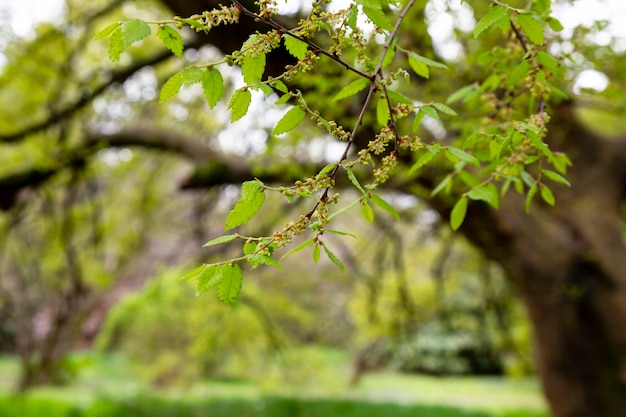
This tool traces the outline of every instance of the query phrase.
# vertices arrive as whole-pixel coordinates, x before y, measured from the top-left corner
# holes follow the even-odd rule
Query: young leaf
[[[433,106],[438,110],[443,113],[453,116],[457,116],[457,113],[453,109],[446,105],[442,103],[434,103]]]
[[[409,57],[430,67],[444,69],[448,70],[448,66],[446,64],[435,61],[426,57],[420,55],[414,52],[409,52]]]
[[[181,282],[189,279],[194,278],[200,274],[204,269],[208,267],[208,265],[204,264],[200,266],[189,272],[181,277],[177,279],[177,282]]]
[[[544,45],[544,31],[542,26],[535,18],[536,15],[533,13],[526,13],[517,15],[517,21],[519,24],[521,29],[529,40],[533,43],[537,45]]]
[[[284,269],[281,264],[269,256],[260,254],[250,254],[246,256],[247,261],[252,265],[253,269],[262,264],[272,266],[280,270]]]
[[[234,122],[240,119],[247,113],[249,106],[251,102],[251,94],[249,90],[245,87],[235,91],[229,102],[228,108],[231,109],[231,122]]]
[[[452,179],[452,175],[449,174],[432,190],[430,196],[433,197],[444,189],[450,183]]]
[[[316,178],[320,178],[332,171],[337,165],[336,161],[327,165],[323,168],[320,171],[317,175]]]
[[[273,135],[280,135],[288,132],[292,130],[300,124],[304,118],[306,114],[301,108],[296,106],[290,109],[277,123],[273,130]]]
[[[250,240],[248,240],[244,243],[243,248],[243,252],[246,256],[251,254],[256,251],[256,250],[258,246],[257,242]]]
[[[261,207],[265,199],[265,194],[263,191],[263,183],[256,181],[247,181],[242,184],[242,196],[228,216],[225,225],[225,230],[231,229],[247,222],[257,214]]]
[[[413,165],[409,171],[409,176],[413,175],[418,169],[425,165],[433,159],[436,154],[429,152],[424,152],[426,153],[422,154],[415,164]]]
[[[354,95],[366,88],[370,82],[367,78],[359,78],[342,88],[335,96],[332,101],[337,101]]]
[[[355,200],[355,201],[331,214],[328,218],[328,220],[332,220],[335,217],[344,213],[348,211],[358,204],[359,204],[359,200]]]
[[[451,104],[461,100],[464,102],[476,94],[476,88],[472,85],[467,85],[452,93],[446,100],[446,104]]]
[[[117,22],[109,25],[99,32],[94,36],[93,40],[98,40],[103,38],[111,34],[112,33],[121,26],[122,22]]]
[[[208,104],[211,109],[213,109],[222,96],[224,89],[224,81],[220,71],[212,67],[203,72],[202,85],[203,91]]]
[[[373,223],[374,219],[374,212],[372,208],[366,200],[364,200],[361,205],[361,212],[363,216],[368,222]]]
[[[176,57],[181,58],[183,53],[184,45],[182,36],[180,35],[178,31],[168,26],[160,26],[157,31],[157,37],[161,39],[164,44]]]
[[[197,83],[202,82],[204,75],[204,71],[197,67],[188,67],[181,71],[183,82],[183,86],[188,86]]]
[[[541,189],[541,196],[542,198],[548,205],[553,206],[555,205],[555,198],[553,193],[550,188],[549,188],[544,184],[542,184]]]
[[[371,201],[379,207],[391,215],[397,220],[401,219],[400,218],[399,214],[395,208],[386,201],[379,196],[375,194],[371,193],[370,196]]]
[[[423,112],[419,111],[418,111],[415,116],[412,125],[412,129],[413,133],[417,133],[418,130],[425,115]]]
[[[429,77],[429,67],[424,63],[414,58],[410,55],[409,54],[408,61],[409,65],[414,72],[418,75],[424,78],[428,79]]]
[[[567,186],[571,186],[571,184],[569,181],[559,174],[555,172],[546,169],[542,169],[542,174],[546,176],[548,178],[553,181]]]
[[[123,40],[123,34],[120,26],[112,32],[109,41],[109,48],[108,53],[109,57],[112,62],[119,62],[121,55],[125,48]]]
[[[324,249],[328,257],[333,263],[339,267],[342,274],[345,270],[345,266],[344,265],[338,257],[324,244],[323,245]]]
[[[207,291],[211,288],[215,286],[223,277],[222,272],[222,266],[208,265],[200,272],[197,277],[196,290],[195,295],[198,296]]]
[[[432,119],[439,120],[439,114],[438,116],[437,110],[432,107],[428,106],[423,106],[419,108],[419,113],[422,113],[432,118]]]
[[[461,149],[454,147],[448,147],[446,150],[447,152],[460,160],[474,165],[479,166],[480,164],[477,158]]]
[[[403,94],[393,90],[389,89],[387,89],[387,93],[390,99],[395,102],[412,105],[413,101],[409,98]]]
[[[363,12],[371,21],[375,25],[384,30],[391,31],[393,30],[393,26],[387,18],[381,7],[369,7],[363,6]]]
[[[474,38],[477,38],[480,34],[486,30],[494,24],[508,15],[508,9],[499,5],[493,6],[495,7],[490,7],[488,12],[476,25],[472,33]]]
[[[263,53],[258,53],[254,55],[250,54],[244,56],[243,61],[241,67],[244,80],[248,85],[252,85],[258,83],[261,79],[265,70],[266,64],[266,55]]]
[[[121,28],[122,32],[122,38],[125,48],[129,47],[132,44],[145,38],[150,35],[151,31],[150,27],[144,22],[140,20],[136,19],[124,23]]]
[[[284,254],[280,259],[281,260],[282,260],[288,256],[289,256],[300,251],[314,242],[314,238],[310,238],[299,245],[293,248]]]
[[[537,188],[537,183],[534,183],[529,190],[525,201],[525,211],[528,213],[530,210],[531,202],[537,191],[538,187]]]
[[[348,168],[346,170],[348,178],[352,183],[363,195],[367,194],[358,181],[354,173],[353,173],[352,169]]]
[[[242,272],[238,264],[232,265],[223,265],[221,270],[222,274],[222,278],[217,283],[217,291],[218,299],[232,305],[236,302],[238,296],[241,290],[243,278]]]
[[[300,40],[291,36],[284,34],[283,39],[285,46],[288,52],[293,56],[298,59],[304,59],[306,56],[308,48],[308,45]]]
[[[313,249],[312,254],[313,260],[315,264],[318,264],[320,257],[320,253],[319,244],[320,243],[316,242]]]
[[[511,86],[515,85],[521,81],[529,72],[531,70],[532,66],[528,61],[524,60],[516,67],[510,75],[506,83]]]
[[[387,100],[383,97],[380,97],[377,102],[376,111],[377,121],[380,125],[385,126],[387,125],[389,118],[389,108],[387,104]]]
[[[207,242],[203,245],[203,247],[207,247],[215,245],[229,242],[237,238],[237,234],[229,234],[231,235],[226,235],[218,237]]]
[[[456,231],[462,224],[465,218],[468,206],[468,198],[464,197],[457,201],[457,202],[454,206],[451,212],[450,221],[451,228]]]
[[[161,89],[159,100],[159,103],[163,103],[176,95],[179,91],[183,85],[184,81],[183,77],[183,73],[182,71],[175,74],[168,79],[165,83]]]
[[[479,188],[474,188],[467,193],[468,197],[473,200],[481,200],[486,202],[496,209],[500,208],[499,207],[499,195],[497,187],[492,183],[488,183],[488,184]]]

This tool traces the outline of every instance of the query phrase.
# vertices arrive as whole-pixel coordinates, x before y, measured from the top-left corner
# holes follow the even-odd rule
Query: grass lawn
[[[390,373],[375,373],[365,376],[357,387],[351,388],[343,384],[334,384],[341,387],[330,390],[266,389],[244,382],[203,381],[184,389],[155,390],[132,378],[128,363],[120,356],[102,356],[82,353],[74,358],[81,367],[77,381],[70,386],[38,388],[19,398],[11,395],[11,387],[19,370],[13,358],[0,358],[0,417],[210,417],[410,417],[547,417],[545,406],[535,381],[530,379],[480,378],[441,378]]]

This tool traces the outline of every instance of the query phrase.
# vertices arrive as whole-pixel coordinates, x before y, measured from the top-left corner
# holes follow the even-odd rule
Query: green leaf
[[[451,104],[461,100],[465,102],[468,99],[472,96],[476,94],[476,90],[474,85],[467,85],[454,92],[447,98],[446,103]]]
[[[306,114],[300,107],[293,107],[279,120],[274,128],[272,133],[275,135],[280,135],[288,132],[292,130],[300,124],[304,118]]]
[[[541,189],[541,196],[542,198],[548,205],[553,206],[555,205],[555,198],[553,193],[549,187],[548,187],[544,184],[542,184]]]
[[[538,187],[537,188],[537,183],[534,183],[530,188],[527,195],[525,202],[525,211],[528,213],[530,211],[530,207],[533,199],[537,191]]]
[[[357,238],[358,237],[353,234],[345,232],[332,229],[324,229],[325,233],[329,233],[336,234],[342,236],[347,236],[357,239]]]
[[[314,238],[310,238],[290,250],[283,255],[280,259],[281,260],[287,257],[300,251],[314,242]]]
[[[434,103],[433,106],[438,110],[443,113],[453,116],[457,116],[457,113],[453,109],[446,105],[442,103]]]
[[[122,32],[122,37],[125,48],[129,47],[132,44],[145,38],[150,35],[151,31],[150,27],[144,22],[140,20],[136,19],[124,23],[121,28]]]
[[[331,220],[335,217],[344,213],[348,211],[354,207],[358,204],[359,204],[359,200],[354,201],[348,205],[343,207],[335,212],[332,213],[328,218],[328,220]]]
[[[112,62],[119,62],[121,55],[125,48],[123,40],[123,36],[122,32],[121,27],[112,32],[109,41],[109,48],[108,53],[109,57]]]
[[[409,176],[413,175],[418,169],[425,165],[433,159],[436,154],[429,152],[424,152],[426,153],[422,154],[415,164],[413,165],[409,171]]]
[[[409,57],[430,67],[444,69],[448,70],[448,66],[446,64],[438,62],[426,57],[420,55],[414,52],[409,52]]]
[[[181,21],[185,23],[196,31],[196,32],[203,31],[206,33],[208,33],[210,29],[210,26],[206,26],[199,21],[195,19],[185,18],[177,18],[177,21]]]
[[[542,26],[535,18],[536,14],[532,13],[526,13],[517,15],[517,21],[519,24],[521,29],[528,39],[533,43],[537,45],[544,45],[544,31]]]
[[[454,147],[448,147],[446,150],[447,152],[460,160],[474,165],[479,166],[480,164],[478,159],[472,155],[461,149]]]
[[[226,235],[218,237],[207,242],[203,245],[203,247],[207,247],[215,245],[229,242],[237,238],[239,236],[235,234],[229,234],[231,235]]]
[[[450,223],[452,229],[456,231],[462,224],[465,218],[468,206],[468,198],[464,197],[457,201],[457,202],[454,206],[451,212]]]
[[[218,102],[221,98],[224,90],[224,81],[220,71],[210,66],[203,74],[202,82],[202,86],[205,98],[210,108],[213,109]]]
[[[324,176],[333,170],[337,165],[336,161],[327,165],[323,168],[320,171],[316,176],[317,180],[318,179]]]
[[[231,109],[231,123],[236,121],[240,119],[247,113],[249,106],[251,102],[251,93],[247,88],[243,87],[235,91],[229,102],[228,108]]]
[[[320,253],[319,244],[320,243],[316,242],[313,249],[312,254],[313,259],[315,264],[318,264],[320,257]]]
[[[361,213],[362,215],[368,222],[373,223],[374,219],[374,213],[373,209],[369,204],[367,200],[363,200],[361,204]]]
[[[168,26],[160,26],[157,31],[157,37],[161,39],[164,44],[176,57],[181,58],[183,53],[184,45],[183,39],[178,31]]]
[[[272,266],[280,270],[284,269],[281,264],[269,256],[260,254],[251,254],[245,257],[254,268],[261,264],[265,265]]]
[[[188,67],[181,71],[182,78],[184,86],[188,86],[197,83],[202,82],[204,75],[205,71],[197,67]]]
[[[542,174],[546,176],[548,178],[553,181],[567,186],[571,186],[571,183],[565,178],[559,174],[550,170],[544,169],[543,168],[542,173]]]
[[[384,57],[382,64],[382,68],[385,69],[388,65],[392,63],[396,53],[396,48],[395,46],[398,39],[397,36],[393,38],[391,43]]]
[[[528,61],[524,60],[518,65],[516,67],[510,75],[506,83],[510,86],[516,85],[518,83],[528,74],[532,67],[532,66]]]
[[[429,79],[429,67],[424,63],[414,58],[410,55],[409,54],[408,61],[409,65],[414,72],[418,75],[426,79]]]
[[[236,204],[232,211],[228,215],[225,226],[225,230],[231,229],[247,222],[257,214],[261,207],[265,199],[265,194],[263,191],[264,185],[259,181],[256,180],[252,181],[247,181],[242,184],[242,196]]]
[[[308,48],[308,45],[304,42],[298,39],[284,33],[283,39],[285,46],[288,52],[293,56],[298,59],[304,59],[306,56]]]
[[[236,302],[242,287],[243,276],[241,269],[236,263],[232,265],[222,265],[222,278],[217,283],[217,294],[219,300],[232,305]]]
[[[439,116],[436,109],[432,107],[428,106],[422,106],[418,111],[436,120],[439,120]]]
[[[548,24],[553,31],[558,32],[562,31],[564,28],[560,21],[552,16],[548,18]]]
[[[393,30],[393,26],[387,18],[387,17],[383,11],[380,7],[370,7],[362,6],[363,13],[370,19],[370,21],[378,27],[384,30],[391,31]]]
[[[418,111],[416,114],[412,123],[412,129],[413,133],[416,133],[418,130],[425,115],[424,112]]]
[[[251,254],[256,251],[256,250],[258,246],[257,242],[252,240],[248,240],[244,243],[243,248],[243,252],[246,256]]]
[[[508,16],[509,9],[499,5],[495,5],[497,6],[490,7],[488,12],[476,25],[472,33],[474,38],[476,38],[482,33],[497,22],[507,16]]]
[[[197,277],[196,290],[195,295],[198,296],[207,291],[211,288],[215,286],[223,278],[222,271],[222,267],[214,265],[207,265],[200,273]]]
[[[397,220],[401,220],[399,214],[395,208],[381,197],[377,195],[372,193],[370,196],[371,201],[379,207],[391,215]]]
[[[377,102],[376,111],[377,121],[379,125],[385,126],[388,124],[389,118],[389,108],[387,104],[387,100],[383,97],[379,97]]]
[[[485,201],[493,207],[497,209],[499,208],[499,193],[497,187],[493,183],[489,183],[479,188],[474,188],[467,193],[468,197],[473,200],[478,200]]]
[[[159,103],[162,103],[170,99],[176,95],[184,84],[183,72],[182,71],[175,74],[168,79],[165,83],[161,89],[159,100]]]
[[[556,71],[557,70],[559,66],[559,62],[551,55],[543,51],[539,51],[536,56],[536,60],[542,65],[546,68],[552,71]]]
[[[368,195],[358,181],[352,169],[348,168],[346,170],[348,178],[352,183],[363,195]]]
[[[358,9],[357,7],[353,6],[352,6],[350,11],[347,17],[347,22],[349,26],[351,29],[356,30],[357,25]]]
[[[359,78],[342,88],[335,96],[332,101],[336,101],[353,96],[367,87],[370,83],[369,79],[363,78]]]
[[[103,38],[109,35],[119,28],[120,27],[122,23],[121,22],[117,22],[109,25],[99,32],[94,36],[93,40],[98,40]]]
[[[344,265],[338,257],[324,244],[323,246],[327,256],[333,263],[339,267],[342,274],[345,270],[345,266]]]
[[[432,190],[430,196],[433,197],[443,190],[446,186],[451,183],[452,178],[452,174],[449,174]]]
[[[248,85],[252,85],[261,81],[266,65],[266,55],[263,53],[258,53],[253,55],[251,54],[245,55],[242,62],[241,67],[244,80]]]
[[[400,103],[411,105],[413,104],[413,101],[409,98],[403,94],[393,90],[388,89],[387,92],[388,95],[391,100]]]
[[[208,265],[204,264],[189,272],[183,276],[177,279],[177,282],[181,282],[189,279],[194,278],[200,274],[204,269],[208,267]]]

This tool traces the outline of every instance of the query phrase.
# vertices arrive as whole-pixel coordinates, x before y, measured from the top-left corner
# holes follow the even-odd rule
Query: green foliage
[[[162,40],[164,44],[173,54],[179,58],[182,58],[183,49],[184,49],[183,39],[181,35],[174,29],[168,26],[160,26],[157,31],[157,36]]]
[[[242,118],[248,111],[251,101],[251,92],[247,88],[243,87],[235,91],[229,103],[228,107],[231,111],[231,122],[234,122]]]
[[[306,113],[299,107],[293,107],[283,115],[283,116],[276,124],[272,133],[275,135],[280,135],[288,132],[292,130],[296,127],[305,119]]]
[[[225,229],[228,230],[234,228],[247,222],[257,214],[265,200],[264,186],[262,182],[255,180],[242,183],[242,188],[241,197],[238,201],[233,209],[229,214],[226,220]]]

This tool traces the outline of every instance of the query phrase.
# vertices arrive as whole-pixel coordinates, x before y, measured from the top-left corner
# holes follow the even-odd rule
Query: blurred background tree
[[[65,2],[59,21],[39,24],[35,32],[22,38],[4,26],[1,42],[4,61],[0,78],[0,210],[0,318],[0,347],[21,357],[21,388],[71,379],[70,349],[90,344],[98,334],[99,347],[123,351],[136,359],[144,375],[158,385],[187,382],[199,376],[262,378],[290,350],[312,345],[354,352],[355,382],[363,371],[382,366],[435,374],[499,373],[522,374],[530,371],[529,326],[513,292],[521,299],[533,324],[538,368],[548,400],[556,416],[598,415],[617,416],[624,411],[626,363],[626,285],[623,231],[624,164],[623,39],[612,37],[608,21],[546,34],[551,53],[562,58],[567,70],[554,89],[566,91],[570,100],[559,97],[551,104],[550,147],[565,152],[574,163],[567,177],[573,187],[554,187],[557,206],[536,203],[528,216],[524,211],[523,197],[511,192],[498,211],[478,203],[471,204],[459,238],[450,236],[447,223],[455,198],[445,195],[428,198],[433,186],[450,171],[446,163],[435,164],[414,174],[403,169],[389,184],[384,194],[402,211],[399,224],[379,212],[373,225],[353,218],[340,219],[342,230],[357,230],[358,239],[339,238],[329,241],[349,268],[342,276],[331,263],[312,268],[307,256],[296,256],[283,273],[260,270],[246,285],[241,303],[232,310],[204,297],[192,301],[193,288],[172,283],[183,268],[221,256],[232,248],[201,250],[202,243],[221,233],[224,218],[238,195],[238,184],[255,176],[282,184],[313,173],[337,155],[335,144],[310,125],[279,139],[269,133],[282,111],[270,105],[274,98],[255,97],[250,116],[226,128],[228,113],[224,103],[209,112],[201,91],[191,86],[163,106],[156,103],[162,82],[184,66],[216,60],[236,49],[261,25],[251,21],[210,31],[207,36],[187,32],[183,61],[175,59],[152,37],[131,48],[117,65],[107,59],[106,43],[92,41],[93,35],[115,20],[156,20],[191,15],[217,4],[195,0]],[[447,63],[450,72],[431,71],[428,81],[418,79],[405,93],[415,99],[443,101],[458,89],[472,85],[477,97],[485,83],[494,82],[492,69],[481,65],[487,55],[502,53],[502,37],[493,32],[478,43],[469,36],[473,23],[487,12],[487,2],[448,2],[421,3],[411,11],[414,24],[402,29],[403,42],[422,54]],[[447,142],[468,137],[493,110],[489,96],[456,104],[464,117],[439,121],[427,118],[420,133],[427,140]],[[327,110],[326,118],[353,119],[353,109],[328,103],[329,96],[346,83],[341,69],[327,64],[320,73],[298,77],[293,84],[311,94],[308,103]],[[308,210],[297,203],[287,206],[272,201],[262,222],[247,227],[271,232],[293,214]],[[274,74],[293,60],[283,49],[269,55],[267,74]],[[586,88],[584,74],[595,74],[607,85]],[[434,30],[445,15],[455,20],[454,30]],[[310,354],[307,360],[288,361],[290,367],[320,363]],[[238,87],[238,71],[230,70],[227,89]],[[287,25],[301,12],[295,9],[281,17]],[[550,2],[510,2],[542,8]],[[279,378],[291,378],[296,372],[279,371]]]

